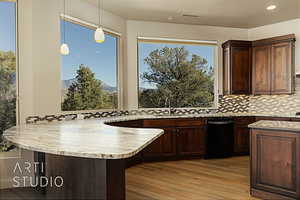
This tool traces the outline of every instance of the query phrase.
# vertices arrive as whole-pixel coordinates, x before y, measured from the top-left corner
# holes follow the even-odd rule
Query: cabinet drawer
[[[202,126],[206,124],[206,120],[202,119],[178,119],[176,122],[176,126],[179,127],[189,127],[198,126]]]
[[[255,122],[255,117],[236,117],[234,120],[235,124],[242,125],[248,125]]]

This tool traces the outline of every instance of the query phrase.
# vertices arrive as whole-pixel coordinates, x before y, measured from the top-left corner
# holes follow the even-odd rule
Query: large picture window
[[[215,106],[216,99],[215,94],[216,87],[215,68],[215,54],[217,45],[213,42],[187,41],[139,38],[138,40],[139,92],[139,108],[163,108],[167,107],[182,108],[203,107],[207,108]]]
[[[118,50],[119,36],[117,35],[106,32],[105,34],[106,38],[105,42],[100,44],[94,41],[94,33],[95,29],[84,24],[66,20],[65,23],[65,33],[63,28],[61,28],[61,38],[63,38],[64,33],[70,49],[70,54],[66,56],[62,56],[62,71],[61,75],[62,79],[62,110],[65,111],[91,110],[108,109],[114,109],[118,108],[118,84],[117,80],[118,58]],[[61,26],[62,26],[65,19],[61,19]]]
[[[17,77],[16,46],[16,2],[10,1],[0,1],[0,151],[7,151],[13,147],[9,144],[2,141],[2,137],[3,131],[15,125],[16,123],[16,108],[17,86]]]

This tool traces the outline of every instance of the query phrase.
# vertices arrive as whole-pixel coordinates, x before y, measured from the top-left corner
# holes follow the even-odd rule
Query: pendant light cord
[[[103,21],[102,23],[103,17],[103,10],[104,12],[103,8],[104,0],[101,0],[101,10],[102,8],[101,13],[101,19],[100,23],[102,27],[102,25]]]
[[[64,0],[64,7],[63,5],[64,9],[63,7],[64,11],[64,17],[63,22],[64,36],[63,35],[64,39],[63,37],[63,43],[65,43],[66,35],[66,27],[65,29],[66,24],[65,17],[66,11],[65,6],[66,8],[66,0]]]
[[[98,27],[102,26],[101,25],[101,21],[100,8],[100,0],[98,0],[98,18],[99,16],[98,21]]]

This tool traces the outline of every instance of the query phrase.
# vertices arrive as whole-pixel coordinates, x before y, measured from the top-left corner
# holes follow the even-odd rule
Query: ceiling
[[[104,9],[109,11],[126,19],[163,22],[186,24],[208,25],[217,26],[241,28],[250,28],[279,22],[297,18],[300,18],[300,0],[103,0],[103,5]],[[266,6],[274,4],[278,7],[272,11],[267,11]],[[85,0],[94,5],[97,6],[98,0]],[[196,15],[199,17],[188,17],[182,16],[183,14],[190,15]]]

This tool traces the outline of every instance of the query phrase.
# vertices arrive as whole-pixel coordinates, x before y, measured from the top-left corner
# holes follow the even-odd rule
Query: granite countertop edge
[[[285,131],[292,132],[296,132],[300,133],[300,122],[284,121],[276,121],[266,120],[262,120],[248,125],[249,128],[254,129],[270,130]]]

